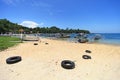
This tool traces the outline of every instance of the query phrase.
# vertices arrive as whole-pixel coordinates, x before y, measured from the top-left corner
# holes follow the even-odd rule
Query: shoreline
[[[24,42],[22,43],[17,46],[12,47],[4,51],[0,52],[0,60],[1,58],[0,68],[1,72],[0,73],[0,80],[40,80],[38,79],[45,80],[89,80],[119,80],[120,72],[120,50],[120,46],[111,46],[98,44],[90,43],[81,44],[77,43],[73,43],[65,41],[55,40],[43,38],[41,38],[41,42],[35,41],[28,42]],[[75,65],[75,68],[70,70],[65,69],[61,67],[61,61],[63,61],[64,60],[69,60],[74,61]],[[8,57],[12,57],[10,56],[21,56],[23,60],[17,63],[13,64],[10,65],[5,62]],[[82,57],[83,55],[87,55],[91,56],[91,59],[87,60],[83,59]],[[89,50],[93,53],[86,53],[85,50]],[[38,43],[38,45],[33,45],[34,43]],[[49,43],[47,44],[44,43]]]
[[[119,48],[120,44],[119,42],[119,44],[109,43],[97,42],[89,41],[91,42],[81,43],[77,42],[77,40],[75,41],[73,41],[68,38],[50,38],[52,37],[48,38],[50,37],[46,38],[45,37],[42,39],[47,39],[54,40],[63,41],[72,43],[83,44],[94,44],[103,45],[114,46],[118,46]]]

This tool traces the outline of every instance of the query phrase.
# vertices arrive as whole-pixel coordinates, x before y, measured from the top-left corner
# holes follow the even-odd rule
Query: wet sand
[[[1,52],[0,53],[0,80],[119,80],[120,76],[120,46],[105,45],[101,44],[96,44],[92,43],[92,44],[87,43],[83,44],[77,43],[72,43],[64,41],[53,40],[47,39],[41,39],[41,42],[25,42],[13,47]],[[75,68],[70,70],[62,68],[61,65],[61,61],[63,61],[64,60],[70,60],[74,62],[75,64]],[[12,56],[20,56],[22,57],[22,61],[19,62],[14,64],[6,64],[6,59]],[[87,60],[82,58],[83,55],[88,55],[92,58]],[[89,50],[93,52],[91,53],[86,53],[85,50]],[[33,45],[34,43],[38,43],[38,45]],[[47,42],[49,44],[44,44]]]

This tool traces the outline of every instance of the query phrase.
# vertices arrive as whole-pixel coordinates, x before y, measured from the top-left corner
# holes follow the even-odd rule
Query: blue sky
[[[39,27],[48,26],[46,27],[56,26],[64,29],[69,28],[78,29],[76,28],[82,29],[86,29],[91,31],[89,32],[108,33],[120,33],[120,0],[0,0],[0,17],[1,19],[5,18],[15,23],[31,27],[41,26]]]

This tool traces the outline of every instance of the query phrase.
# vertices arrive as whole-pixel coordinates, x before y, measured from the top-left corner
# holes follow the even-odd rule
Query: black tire
[[[34,45],[38,45],[38,43],[34,43]]]
[[[75,67],[75,63],[69,60],[65,60],[61,62],[61,66],[66,69],[74,69]]]
[[[91,56],[87,55],[83,55],[82,58],[85,59],[91,59]]]
[[[22,60],[20,56],[12,56],[14,57],[10,57],[6,59],[6,63],[9,64],[13,64],[18,62]]]
[[[47,45],[48,45],[48,43],[44,43]]]
[[[91,53],[91,51],[89,50],[84,51],[87,53]]]

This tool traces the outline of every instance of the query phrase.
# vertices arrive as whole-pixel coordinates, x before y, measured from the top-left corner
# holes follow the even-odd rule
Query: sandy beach
[[[1,52],[0,53],[0,80],[119,80],[120,76],[120,46],[116,46],[100,44],[88,43],[82,44],[78,43],[74,43],[65,41],[56,40],[44,39],[45,38],[41,39],[41,42],[25,42],[13,47]],[[75,68],[70,70],[62,68],[61,65],[61,61],[63,61],[64,60],[69,60],[74,61],[75,64]],[[6,59],[12,56],[20,56],[22,57],[22,61],[19,62],[14,64],[6,64]],[[88,60],[82,58],[83,55],[90,55],[92,59],[88,59]],[[85,50],[89,50],[93,52],[91,53],[86,53]],[[38,43],[38,45],[33,45],[34,43]],[[48,44],[46,45],[45,43],[47,42]]]

